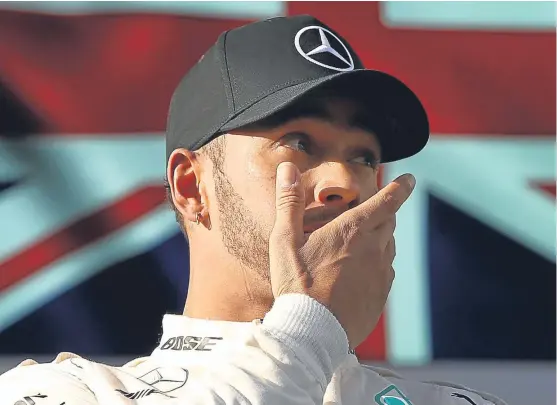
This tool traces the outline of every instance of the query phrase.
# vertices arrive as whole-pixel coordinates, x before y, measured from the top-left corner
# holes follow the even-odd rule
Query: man
[[[165,315],[161,342],[151,356],[135,360],[119,368],[90,362],[71,353],[61,353],[52,364],[38,365],[29,359],[0,378],[0,404],[34,405],[67,404],[274,404],[487,405],[504,404],[497,398],[459,386],[409,382],[389,371],[361,366],[352,351],[372,331],[382,311],[393,280],[395,214],[413,190],[414,178],[406,174],[379,191],[377,180],[379,163],[405,158],[422,150],[429,137],[428,119],[417,97],[400,81],[384,73],[365,69],[347,42],[321,22],[307,15],[262,21],[224,33],[180,83],[172,99],[167,130],[167,191],[178,221],[190,242],[190,282],[184,316]]]

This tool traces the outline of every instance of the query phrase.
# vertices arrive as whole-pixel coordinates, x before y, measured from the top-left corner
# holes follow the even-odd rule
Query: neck
[[[255,319],[262,319],[270,309],[274,300],[269,282],[264,280],[254,271],[243,267],[226,252],[205,252],[192,247],[190,251],[190,277],[184,315],[194,318],[240,322],[250,322]]]

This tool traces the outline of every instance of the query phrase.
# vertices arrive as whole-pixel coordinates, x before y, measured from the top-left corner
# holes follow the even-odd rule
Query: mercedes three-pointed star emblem
[[[320,26],[309,26],[299,30],[295,37],[295,46],[297,50],[304,58],[313,63],[326,68],[338,71],[350,71],[354,70],[354,64],[352,56],[343,42],[334,34],[330,31]],[[308,52],[304,51],[301,47],[300,42],[301,37],[305,32],[310,30],[317,30],[320,38],[321,44]],[[344,67],[331,66],[315,59],[313,56],[324,53],[328,53],[334,56],[346,66]],[[340,54],[338,50],[339,46],[343,48],[348,59]],[[332,46],[326,34],[335,39],[335,46]]]

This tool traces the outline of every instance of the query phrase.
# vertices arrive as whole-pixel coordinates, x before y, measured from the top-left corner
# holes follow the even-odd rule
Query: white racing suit
[[[245,323],[193,319],[177,315],[165,315],[163,322],[163,335],[159,346],[150,356],[136,359],[121,367],[114,367],[93,362],[69,353],[62,353],[50,364],[38,364],[29,360],[0,376],[0,405],[230,405],[234,404],[255,405],[484,405],[506,405],[503,401],[489,395],[456,385],[407,381],[389,371],[360,365],[355,355],[350,354],[346,334],[334,316],[322,305],[307,296],[294,294],[279,297],[264,320]]]

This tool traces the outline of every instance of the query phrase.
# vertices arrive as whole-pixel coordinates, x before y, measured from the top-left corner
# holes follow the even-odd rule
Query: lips
[[[324,208],[313,208],[308,210],[304,218],[304,222],[303,231],[306,236],[323,227],[329,223],[334,220],[346,210],[341,210],[337,207],[326,207]]]

